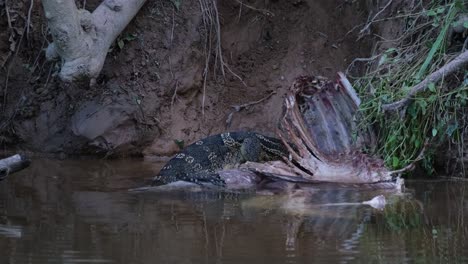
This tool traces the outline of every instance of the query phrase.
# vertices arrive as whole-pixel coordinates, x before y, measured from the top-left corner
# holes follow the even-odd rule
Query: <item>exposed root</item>
[[[205,38],[204,48],[205,52],[205,66],[203,72],[203,85],[202,106],[202,115],[205,116],[205,112],[206,88],[212,51],[212,39],[213,21],[211,9],[209,4],[214,2],[206,0],[199,0],[200,9],[201,9],[203,23],[206,35]]]
[[[258,104],[268,99],[273,95],[276,94],[276,91],[274,91],[272,92],[263,98],[259,100],[251,102],[246,103],[241,105],[233,105],[231,106],[235,109],[228,115],[228,117],[226,121],[226,126],[229,127],[230,127],[234,113],[241,111],[243,109],[245,109],[253,105]]]
[[[206,88],[210,66],[213,62],[213,74],[215,77],[218,70],[219,70],[224,79],[226,76],[225,68],[245,86],[246,85],[241,77],[232,70],[224,59],[221,43],[221,28],[218,8],[215,0],[199,0],[199,3],[202,15],[203,25],[206,33],[204,46],[205,52],[205,66],[203,72],[203,84],[202,107],[202,115],[205,115]],[[214,59],[212,63],[212,54],[214,48]]]
[[[243,109],[248,108],[248,107],[253,105],[258,104],[268,99],[273,95],[276,94],[276,91],[272,91],[272,92],[263,98],[262,98],[259,100],[250,102],[240,105],[234,105],[232,106],[235,110],[237,112],[241,111]]]
[[[171,111],[172,111],[175,101],[177,98],[177,93],[179,85],[179,81],[177,80],[176,79],[174,92],[171,99]]]
[[[236,73],[232,71],[228,64],[224,63],[224,67],[226,67],[231,74],[238,79],[239,79],[240,82],[246,87],[247,87],[247,85],[240,76],[236,74]]]
[[[223,77],[225,77],[225,74],[224,67],[226,64],[223,57],[221,43],[221,29],[219,19],[219,13],[217,7],[217,5],[215,1],[213,1],[213,8],[215,21],[216,35],[216,55],[218,58],[220,63],[220,67]]]
[[[5,80],[5,83],[3,91],[3,107],[2,112],[5,113],[7,103],[8,89],[9,77],[11,68],[11,64],[7,66],[7,72]],[[26,30],[27,26],[27,24],[23,31],[17,45],[16,46],[16,50],[13,56],[14,57],[16,57],[20,49],[24,34]]]
[[[137,13],[146,0],[119,1],[115,0],[111,1],[104,1],[91,13],[86,10],[82,10],[78,9],[74,0],[42,0],[41,3],[45,12],[51,34],[54,40],[47,48],[46,59],[51,60],[61,59],[61,69],[59,75],[63,81],[68,81],[91,80],[91,84],[99,74],[102,68],[110,46],[127,25]]]
[[[387,4],[369,20],[365,26],[360,30],[358,40],[367,35],[369,31],[369,27],[372,25],[379,15],[383,13],[387,8],[388,7],[389,7],[393,0],[388,0]]]

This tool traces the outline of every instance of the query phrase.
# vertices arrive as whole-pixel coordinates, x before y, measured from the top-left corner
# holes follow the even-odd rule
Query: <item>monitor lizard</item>
[[[178,181],[186,181],[202,185],[210,183],[217,186],[224,186],[225,182],[218,174],[219,171],[238,167],[239,165],[248,161],[255,162],[263,162],[281,159],[288,156],[288,152],[281,140],[254,132],[232,132],[213,135],[198,141],[188,146],[169,161],[152,181],[152,186],[164,185],[170,183]]]

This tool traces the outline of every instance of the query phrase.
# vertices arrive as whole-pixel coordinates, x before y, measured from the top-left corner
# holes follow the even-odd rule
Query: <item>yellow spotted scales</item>
[[[280,140],[275,138],[269,137],[253,132],[231,132],[211,136],[193,143],[177,154],[162,168],[158,176],[153,179],[152,185],[162,185],[177,181],[184,181],[193,182],[198,184],[209,183],[220,186],[224,186],[224,181],[219,177],[218,172],[225,169],[235,168],[241,164],[248,161],[257,162],[263,162],[281,159],[282,156],[287,156],[288,152]]]

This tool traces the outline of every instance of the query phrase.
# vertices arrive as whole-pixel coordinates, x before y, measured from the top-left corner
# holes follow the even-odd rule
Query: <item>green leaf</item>
[[[454,3],[456,8],[459,10],[464,10],[465,6],[464,8],[464,4],[463,1],[459,0],[456,0]]]
[[[378,67],[379,66],[385,63],[387,59],[387,54],[383,54],[380,59],[378,63]]]
[[[423,116],[424,115],[426,114],[427,104],[427,102],[423,100],[418,100],[418,104],[421,108]]]
[[[417,111],[416,106],[413,102],[412,104],[409,105],[411,106],[409,106],[407,111],[414,120],[417,116]]]
[[[436,136],[438,131],[436,130],[438,129],[434,128],[432,130],[432,136],[435,137]]]
[[[428,99],[429,102],[432,103],[436,101],[437,100],[437,96],[435,95],[431,95]]]
[[[463,27],[466,29],[468,29],[468,21],[466,21],[463,23]]]
[[[446,33],[452,22],[457,12],[457,9],[452,5],[449,10],[447,16],[446,21],[442,29],[433,44],[423,64],[419,70],[416,76],[416,79],[421,79],[432,61],[432,60],[436,53],[442,45],[444,38],[445,40]]]
[[[184,147],[184,140],[175,139],[174,141],[175,143],[179,148],[181,151]]]
[[[386,50],[385,53],[389,54],[390,53],[396,52],[396,48],[390,48]]]
[[[427,12],[427,16],[436,16],[437,14],[434,10],[430,10]]]
[[[434,93],[436,89],[435,88],[435,84],[431,82],[431,83],[428,84],[428,89],[432,92]]]
[[[119,49],[123,49],[124,45],[124,41],[121,39],[120,38],[117,42]]]
[[[177,10],[178,12],[181,4],[181,1],[179,0],[171,0],[172,3]]]
[[[416,148],[419,148],[421,145],[421,141],[418,139],[416,139],[414,144]]]
[[[130,33],[131,34],[127,34],[125,37],[125,40],[128,41],[132,41],[136,39],[137,35],[138,34],[134,34]]]
[[[439,14],[443,13],[445,11],[445,7],[440,7],[436,9],[436,12]]]
[[[458,124],[456,123],[454,124],[450,124],[447,128],[446,134],[450,137],[452,136],[454,132],[458,129]]]
[[[398,166],[399,165],[399,161],[398,157],[394,156],[393,155],[392,161],[392,165],[394,168]]]

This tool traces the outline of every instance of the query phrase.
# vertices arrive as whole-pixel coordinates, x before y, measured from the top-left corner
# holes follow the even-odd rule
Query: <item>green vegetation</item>
[[[378,143],[375,152],[384,159],[387,166],[396,169],[404,167],[414,161],[423,149],[426,142],[430,143],[424,153],[423,165],[429,172],[433,172],[432,165],[433,154],[437,145],[448,140],[461,148],[466,127],[465,120],[467,115],[468,91],[467,83],[468,71],[460,72],[456,74],[445,76],[438,83],[430,83],[425,91],[417,94],[408,106],[397,112],[386,112],[382,109],[383,105],[397,101],[405,97],[411,88],[422,81],[430,74],[440,68],[459,54],[463,45],[454,43],[452,39],[451,28],[460,15],[467,12],[461,1],[444,1],[442,5],[439,1],[432,1],[430,7],[415,9],[405,14],[399,14],[395,17],[390,19],[403,19],[405,28],[396,40],[386,40],[386,48],[390,42],[392,47],[374,57],[371,65],[364,76],[356,80],[355,86],[363,100],[361,108],[364,117],[361,125],[366,126],[372,125],[378,132]]]

